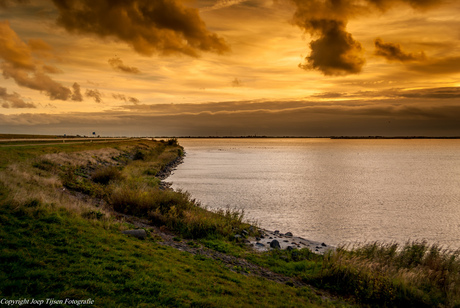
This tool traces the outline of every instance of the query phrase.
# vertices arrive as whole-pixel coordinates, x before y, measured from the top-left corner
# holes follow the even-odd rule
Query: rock
[[[269,239],[274,239],[271,237],[269,237]]]
[[[260,241],[261,238],[257,237],[255,237],[256,241]]]
[[[275,230],[274,233],[275,234],[279,234],[280,231],[279,230]]]
[[[247,230],[243,230],[242,233],[245,237],[246,236],[248,235],[248,231]]]
[[[135,230],[128,230],[122,231],[122,233],[127,235],[135,237],[139,239],[145,239],[147,235],[145,230],[143,229],[137,229]]]
[[[260,235],[260,238],[264,239],[266,237],[263,235],[264,234]]]
[[[286,236],[288,236],[292,237],[294,235],[290,232],[285,233]]]
[[[270,242],[270,247],[272,248],[279,249],[281,248],[279,242],[276,240],[274,240]]]
[[[321,246],[326,247],[328,246],[324,243],[322,243]]]
[[[242,236],[238,234],[235,234],[234,237],[236,240],[240,239]]]
[[[284,240],[283,242],[290,242],[288,240]]]
[[[256,243],[255,245],[259,247],[265,247],[265,245],[261,243]]]
[[[289,251],[296,249],[295,248],[291,246],[288,246],[286,249]]]

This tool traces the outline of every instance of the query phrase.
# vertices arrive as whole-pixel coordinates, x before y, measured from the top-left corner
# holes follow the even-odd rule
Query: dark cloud
[[[209,104],[200,107],[192,104],[177,105],[173,107],[169,104],[148,106],[144,105],[132,106],[130,111],[112,111],[96,113],[81,113],[48,115],[42,114],[0,115],[0,129],[11,131],[14,127],[33,126],[37,130],[44,131],[51,129],[65,128],[68,134],[70,129],[76,134],[97,129],[102,135],[147,135],[206,136],[218,134],[225,135],[246,135],[250,134],[284,136],[378,135],[387,136],[416,135],[439,136],[456,136],[460,130],[460,107],[449,100],[441,100],[434,104],[430,101],[426,103],[419,103],[420,99],[402,98],[398,100],[391,98],[385,100],[379,99],[356,102],[352,101],[302,101],[228,102]],[[238,109],[249,105],[252,108]]]
[[[407,53],[402,50],[400,44],[389,43],[385,43],[379,38],[377,38],[374,43],[375,43],[375,54],[383,57],[390,61],[398,61],[403,62],[421,60],[425,60],[426,58],[425,54],[422,52],[419,54]]]
[[[351,33],[347,32],[347,24],[350,19],[377,11],[384,11],[395,5],[405,4],[417,9],[426,9],[445,1],[425,0],[308,0],[289,0],[296,8],[293,19],[294,24],[306,31],[313,39],[310,43],[311,53],[299,67],[308,70],[319,70],[325,75],[346,75],[360,73],[365,62],[362,45],[353,38]],[[378,45],[378,52],[387,57],[399,57],[404,60],[411,55],[404,53],[394,45],[384,44],[380,41]]]
[[[296,8],[293,21],[298,26],[303,29],[313,37],[317,39],[310,42],[311,54],[305,58],[305,63],[298,66],[304,69],[315,69],[320,71],[326,75],[343,75],[359,73],[365,61],[362,55],[363,50],[360,43],[354,40],[351,34],[346,31],[347,22],[350,6],[353,1],[315,0],[310,1],[296,0],[290,0],[295,4]]]
[[[121,100],[125,102],[130,102],[136,105],[136,104],[140,103],[139,99],[138,99],[134,97],[128,97],[123,94],[115,93],[111,95],[114,96],[112,97],[118,100]]]
[[[0,22],[0,59],[4,60],[0,65],[0,67],[3,71],[3,78],[12,78],[18,85],[43,92],[53,100],[68,100],[71,94],[70,89],[51,79],[46,73],[56,73],[61,72],[59,69],[49,65],[43,65],[32,56],[32,52],[40,50],[49,52],[50,47],[44,42],[40,40],[33,40],[29,41],[29,45],[23,42],[11,28],[8,22]]]
[[[402,3],[407,4],[415,8],[421,9],[425,9],[438,5],[442,2],[445,2],[442,0],[366,0],[370,3],[382,10],[386,10],[397,4]]]
[[[134,74],[139,74],[140,72],[140,70],[139,69],[135,67],[131,67],[124,65],[122,60],[118,57],[116,57],[108,60],[108,62],[113,69],[116,70],[127,73]]]
[[[0,8],[7,8],[14,4],[25,4],[29,3],[29,0],[0,0]]]
[[[421,89],[415,90],[411,90],[399,91],[398,94],[400,97],[413,98],[419,98],[442,99],[460,99],[460,87],[443,87],[441,88]]]
[[[1,105],[4,108],[36,108],[35,104],[25,102],[18,93],[14,92],[12,93],[14,94],[8,94],[6,88],[0,87],[0,101],[3,101]]]
[[[83,101],[83,97],[81,91],[80,85],[79,84],[75,82],[72,86],[73,90],[73,92],[71,96],[71,99],[74,101],[79,101],[79,102]]]
[[[129,96],[128,101],[134,104],[137,104],[141,102],[136,98],[132,97],[131,97],[130,98]]]
[[[52,0],[60,12],[57,23],[71,33],[86,34],[93,34],[103,38],[113,38],[128,44],[138,53],[149,56],[156,52],[163,54],[172,54],[176,53],[197,56],[202,51],[208,51],[222,53],[229,49],[224,40],[215,34],[208,31],[205,24],[199,16],[197,9],[185,7],[180,0],[157,0],[153,1],[147,0],[120,1],[100,0],[96,1],[88,0]]]
[[[15,68],[6,64],[2,65],[3,71],[3,76],[6,78],[13,78],[18,85],[26,87],[32,89],[45,92],[51,100],[66,100],[70,98],[71,92],[69,88],[63,86],[59,83],[53,80],[48,76],[43,73],[37,71],[30,74],[27,71]]]
[[[432,59],[419,63],[414,63],[407,66],[411,70],[428,74],[443,74],[460,73],[460,57],[445,57],[447,58],[436,59]]]
[[[101,93],[96,89],[87,89],[85,93],[85,96],[93,98],[95,102],[100,103],[102,102]]]

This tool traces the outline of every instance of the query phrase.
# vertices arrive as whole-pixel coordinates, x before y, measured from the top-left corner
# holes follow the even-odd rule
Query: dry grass
[[[355,295],[363,303],[382,306],[407,307],[438,306],[453,307],[460,304],[460,251],[447,249],[435,244],[430,245],[425,242],[409,242],[402,246],[395,243],[388,244],[380,243],[375,243],[354,247],[340,248],[325,257],[320,280],[323,285],[333,285],[342,292]]]

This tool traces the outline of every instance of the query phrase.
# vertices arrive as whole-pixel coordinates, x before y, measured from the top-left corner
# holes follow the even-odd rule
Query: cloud
[[[11,29],[8,21],[0,22],[0,57],[11,66],[16,69],[20,69],[33,70],[36,68],[36,64],[31,54],[30,48],[19,38],[15,32]]]
[[[102,101],[101,94],[97,89],[91,90],[93,89],[87,89],[85,93],[85,96],[93,98],[96,101],[94,102],[101,103]]]
[[[402,97],[413,98],[418,98],[441,99],[456,99],[460,98],[460,87],[443,87],[439,88],[422,89],[412,90],[401,91],[397,94]]]
[[[132,97],[127,97],[123,94],[115,93],[111,95],[114,96],[112,97],[118,100],[121,100],[125,102],[130,102],[136,105],[136,104],[140,103],[139,99]]]
[[[307,1],[301,0],[289,0],[296,8],[292,22],[314,38],[310,43],[311,54],[298,67],[308,70],[319,70],[325,75],[339,76],[360,73],[365,62],[362,45],[353,38],[352,34],[347,31],[347,24],[350,19],[370,14],[374,11],[385,11],[394,5],[408,5],[416,9],[427,9],[445,1],[425,0],[311,0]],[[399,58],[406,61],[410,54],[403,53],[398,46],[388,44],[378,41],[376,44],[379,54],[388,57]]]
[[[11,6],[13,4],[24,4],[29,3],[29,0],[0,0],[0,8],[7,8]]]
[[[12,78],[18,85],[44,92],[53,100],[57,99],[62,100],[68,100],[71,94],[70,89],[51,79],[46,73],[57,73],[61,71],[53,66],[43,64],[32,56],[32,52],[40,50],[49,52],[50,48],[46,43],[40,40],[33,40],[29,41],[29,45],[23,42],[18,36],[10,27],[9,22],[0,22],[0,58],[5,61],[0,63],[0,67],[3,71],[3,75],[5,79]]]
[[[350,1],[338,1],[328,0],[324,1],[316,0],[309,1],[295,0],[290,0],[295,4],[296,8],[293,21],[298,26],[303,29],[313,37],[317,39],[310,42],[311,54],[305,58],[305,63],[298,66],[306,70],[315,69],[320,71],[325,75],[342,75],[355,74],[360,72],[365,61],[362,55],[363,51],[360,43],[354,40],[351,34],[346,31],[347,19],[347,9]]]
[[[419,54],[407,53],[402,50],[400,44],[389,43],[385,43],[379,38],[377,38],[374,43],[375,45],[375,55],[381,56],[385,58],[390,61],[398,61],[403,62],[423,60],[427,59],[423,51]]]
[[[140,72],[140,70],[139,69],[135,67],[131,67],[124,65],[122,60],[118,57],[116,57],[108,60],[108,62],[113,69],[116,70],[127,73],[134,74],[139,74]]]
[[[73,90],[73,92],[71,96],[71,99],[74,101],[79,101],[79,102],[83,101],[83,97],[81,93],[81,89],[79,84],[75,82],[72,86]]]
[[[120,1],[101,0],[97,1],[87,0],[52,0],[59,11],[57,23],[71,33],[84,34],[92,34],[102,38],[112,38],[126,43],[140,54],[149,56],[157,52],[161,54],[184,54],[197,57],[201,51],[205,51],[221,53],[228,51],[228,47],[224,40],[215,34],[208,31],[204,22],[199,16],[197,9],[185,7],[180,0],[158,0],[154,1],[146,0]]]
[[[431,59],[427,61],[420,63],[412,63],[407,67],[411,70],[428,74],[443,74],[460,73],[460,57],[448,57],[444,58],[436,59]]]
[[[51,100],[68,100],[71,94],[70,89],[53,80],[48,76],[41,72],[33,72],[30,74],[26,70],[16,69],[12,66],[5,64],[2,66],[3,70],[3,76],[6,78],[13,78],[18,85],[26,87],[32,89],[45,92]]]
[[[218,0],[214,5],[201,8],[200,11],[200,12],[204,12],[216,10],[228,7],[242,3],[247,1],[249,0]]]
[[[4,102],[0,105],[4,108],[36,108],[35,104],[25,102],[21,97],[19,93],[13,92],[13,94],[8,94],[6,88],[0,87],[0,101]]]
[[[239,81],[239,79],[235,77],[233,81],[232,82],[232,86],[234,87],[238,87],[242,86],[242,83],[240,79]]]
[[[249,135],[301,136],[364,135],[400,136],[404,135],[453,136],[458,135],[460,124],[458,120],[460,116],[460,107],[449,99],[434,100],[430,97],[426,101],[420,98],[390,97],[382,99],[377,91],[375,100],[369,95],[368,100],[326,101],[296,101],[292,100],[280,101],[241,101],[201,104],[130,105],[130,110],[114,110],[103,112],[94,112],[58,114],[51,116],[44,114],[0,115],[0,129],[6,129],[10,131],[16,127],[32,127],[40,131],[64,129],[69,133],[81,134],[96,129],[102,135],[148,135],[191,136],[206,136],[218,134],[223,135]],[[455,93],[458,89],[439,89],[422,89],[428,97],[432,93],[443,91]]]

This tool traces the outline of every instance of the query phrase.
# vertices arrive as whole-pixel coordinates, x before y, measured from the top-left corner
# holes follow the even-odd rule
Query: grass
[[[32,202],[27,205],[5,204],[0,208],[1,234],[2,243],[0,257],[0,296],[7,299],[28,298],[53,299],[95,300],[95,307],[154,307],[158,306],[173,307],[252,307],[257,306],[314,307],[321,303],[321,299],[308,289],[298,289],[253,277],[243,276],[233,272],[218,262],[200,254],[196,256],[157,244],[150,236],[147,240],[140,240],[123,235],[118,230],[123,226],[115,224],[105,224],[97,220],[84,219],[56,206]]]
[[[13,299],[21,298],[94,299],[96,307],[156,306],[177,307],[233,307],[348,306],[344,301],[325,301],[308,288],[298,288],[241,274],[251,273],[243,268],[228,268],[224,263],[201,254],[191,255],[157,243],[158,236],[149,228],[146,241],[128,237],[119,232],[134,226],[118,221],[113,211],[145,218],[162,229],[174,232],[173,240],[195,248],[205,247],[224,254],[242,258],[283,275],[290,276],[350,299],[360,305],[387,307],[460,307],[460,271],[459,251],[452,251],[422,242],[412,242],[404,245],[381,243],[374,243],[351,247],[341,247],[325,256],[317,255],[307,249],[287,251],[274,250],[266,253],[253,252],[240,240],[236,241],[235,234],[257,234],[258,228],[244,221],[244,212],[229,209],[212,212],[203,207],[186,192],[175,192],[162,189],[159,177],[164,176],[164,170],[185,154],[175,138],[165,141],[135,140],[124,142],[13,147],[0,147],[0,298]]]
[[[151,229],[147,229],[147,239],[141,240],[124,235],[120,231],[134,227],[115,219],[110,208],[148,218],[159,225],[175,231],[177,241],[188,241],[191,247],[205,246],[215,250],[232,254],[241,254],[244,250],[241,246],[226,239],[233,234],[251,226],[243,222],[243,213],[229,210],[218,213],[208,212],[185,193],[160,190],[159,179],[144,170],[157,167],[159,172],[184,153],[175,140],[162,142],[136,141],[106,144],[77,144],[42,146],[27,146],[19,148],[0,148],[0,281],[0,297],[10,301],[19,298],[93,300],[96,307],[250,307],[258,306],[313,307],[332,305],[322,299],[308,288],[297,288],[255,277],[245,276],[230,269],[220,261],[211,259],[204,255],[186,253],[157,243],[158,236]],[[189,238],[200,238],[202,242],[193,241]]]

